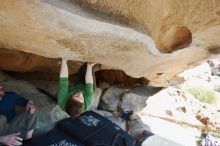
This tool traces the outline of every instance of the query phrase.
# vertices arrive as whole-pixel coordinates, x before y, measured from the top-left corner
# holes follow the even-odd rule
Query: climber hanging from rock
[[[80,115],[83,112],[89,109],[89,108],[92,104],[94,96],[94,91],[96,87],[96,83],[94,71],[94,67],[96,67],[100,68],[100,64],[92,63],[89,62],[82,65],[77,74],[76,80],[74,80],[74,88],[70,89],[69,90],[68,70],[67,61],[66,59],[62,59],[60,74],[58,101],[59,106],[65,111],[72,117],[76,117]],[[98,66],[93,66],[96,64]]]

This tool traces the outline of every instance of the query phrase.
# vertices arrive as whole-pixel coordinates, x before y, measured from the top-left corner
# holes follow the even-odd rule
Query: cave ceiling
[[[32,71],[38,71],[57,72],[59,69],[58,60],[63,57],[76,62],[84,62],[88,61],[101,63],[104,69],[115,69],[124,71],[128,75],[137,78],[143,77],[149,80],[151,85],[160,86],[167,86],[174,80],[178,80],[176,75],[185,69],[193,66],[205,60],[214,55],[218,55],[220,43],[220,1],[216,0],[186,0],[182,1],[176,0],[99,0],[0,0],[0,49],[0,68],[4,70],[21,72]],[[72,68],[73,72],[78,69]]]

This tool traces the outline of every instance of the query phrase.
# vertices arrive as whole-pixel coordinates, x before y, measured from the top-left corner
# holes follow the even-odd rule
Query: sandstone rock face
[[[54,74],[58,74],[60,69],[60,62],[59,64],[60,59],[48,58],[41,56],[33,54],[22,52],[14,50],[4,49],[0,49],[0,63],[1,61],[0,68],[1,68],[7,71],[22,72],[20,73],[31,72],[41,72]],[[69,62],[68,61],[70,74],[74,73],[78,70],[81,65],[81,63],[77,62]]]
[[[160,38],[159,37],[160,41],[158,43],[163,50],[160,50],[166,52],[170,52],[176,49],[185,47],[191,43],[192,39],[192,35],[189,29],[184,26],[172,26],[172,27],[168,29],[169,30],[163,32],[162,30],[161,34],[162,34]]]
[[[160,86],[167,86],[172,83],[178,73],[189,66],[209,57],[210,54],[218,52],[220,44],[218,39],[220,34],[220,29],[219,25],[220,19],[220,2],[216,0],[211,2],[207,0],[202,1],[198,0],[191,1],[163,0],[130,0],[110,1],[104,0],[100,1],[92,0],[79,1],[59,0],[25,0],[21,1],[11,0],[10,1],[0,0],[1,3],[0,8],[0,48],[4,48],[26,52],[43,56],[47,58],[58,58],[63,57],[75,61],[93,61],[103,64],[105,69],[118,69],[122,70],[127,74],[137,78],[144,77],[149,80],[151,85]],[[4,57],[4,62],[15,62],[19,63],[15,65],[1,65],[1,69],[10,70],[18,70],[23,71],[44,70],[46,66],[52,66],[51,70],[55,69],[57,60],[43,59],[36,58],[31,55],[22,60],[19,54],[18,58]],[[160,53],[162,52],[173,52],[172,54]],[[28,65],[34,68],[24,68]],[[32,62],[27,63],[27,60],[32,60]],[[173,51],[181,48],[181,50]],[[45,65],[43,68],[41,64]]]
[[[202,32],[204,30],[212,26],[216,26],[215,30],[217,30],[220,27],[215,25],[219,24],[220,18],[219,16],[220,12],[219,5],[220,1],[213,1],[211,2],[207,0],[203,1],[197,0],[193,1],[189,0],[184,1],[170,0],[157,0],[153,1],[149,0],[121,0],[119,1],[115,0],[111,1],[105,0],[100,1],[88,0],[83,1],[77,0],[77,2],[81,5],[106,14],[116,18],[124,23],[129,24],[148,33],[153,37],[156,42],[157,46],[163,51],[168,51],[174,49],[172,46],[180,47],[182,45],[190,41],[191,35],[198,31]],[[165,37],[167,41],[163,41]],[[182,38],[182,40],[179,39]]]
[[[110,84],[112,85],[116,84],[129,85],[141,84],[142,85],[146,84],[146,86],[149,82],[148,80],[143,77],[141,78],[132,78],[132,77],[127,75],[127,74],[120,70],[111,70],[107,69],[109,70],[101,70],[96,73],[96,79],[102,81],[106,81]]]

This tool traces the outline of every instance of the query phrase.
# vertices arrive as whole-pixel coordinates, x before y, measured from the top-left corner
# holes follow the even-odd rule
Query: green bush
[[[215,93],[212,91],[208,89],[200,87],[192,87],[188,89],[187,88],[187,92],[191,94],[196,98],[202,102],[208,103],[211,104],[216,102],[216,100]]]

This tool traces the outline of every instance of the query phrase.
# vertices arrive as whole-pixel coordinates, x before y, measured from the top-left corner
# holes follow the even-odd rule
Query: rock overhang
[[[220,21],[216,16],[210,16],[214,13],[218,14],[218,6],[210,5],[208,1],[202,2],[196,1],[193,3],[189,1],[179,3],[175,0],[166,2],[160,0],[153,2],[141,0],[137,1],[114,1],[111,6],[108,1],[90,1],[92,0],[83,1],[78,7],[84,3],[84,7],[89,8],[97,13],[103,13],[112,12],[111,17],[118,17],[119,13],[121,18],[125,18],[130,26],[133,20],[133,26],[141,26],[147,30],[142,33],[130,28],[114,24],[91,18],[80,13],[74,14],[74,11],[70,11],[63,7],[63,3],[79,4],[79,1],[62,1],[56,0],[56,5],[52,4],[50,0],[40,1],[35,0],[31,1],[26,0],[22,1],[2,1],[0,8],[0,40],[1,48],[6,48],[35,54],[50,58],[59,58],[64,57],[76,61],[94,61],[102,64],[107,68],[119,69],[124,71],[129,75],[137,78],[144,77],[150,80],[150,85],[161,86],[168,86],[172,81],[176,79],[176,75],[185,69],[201,61],[206,59],[211,55],[213,46],[218,50],[218,39],[213,40],[206,37],[207,33],[202,32],[215,25]],[[210,13],[204,12],[205,15],[210,15],[209,21],[203,19],[203,10],[208,7],[214,8]],[[218,33],[219,26],[217,24],[209,33],[213,37],[217,37],[220,33]],[[189,13],[193,10],[195,11],[195,16],[191,22]],[[195,4],[201,5],[201,9],[195,10]],[[137,5],[141,8],[140,4],[145,5],[146,9],[138,9]],[[183,15],[183,8],[189,11]],[[173,51],[182,46],[186,47],[179,50]],[[193,21],[199,21],[194,26]],[[145,18],[152,21],[145,22]],[[176,12],[178,7],[181,11]],[[157,11],[160,7],[161,11]],[[198,17],[202,14],[202,18]],[[152,7],[146,4],[149,3]],[[166,53],[167,51],[173,53]]]

